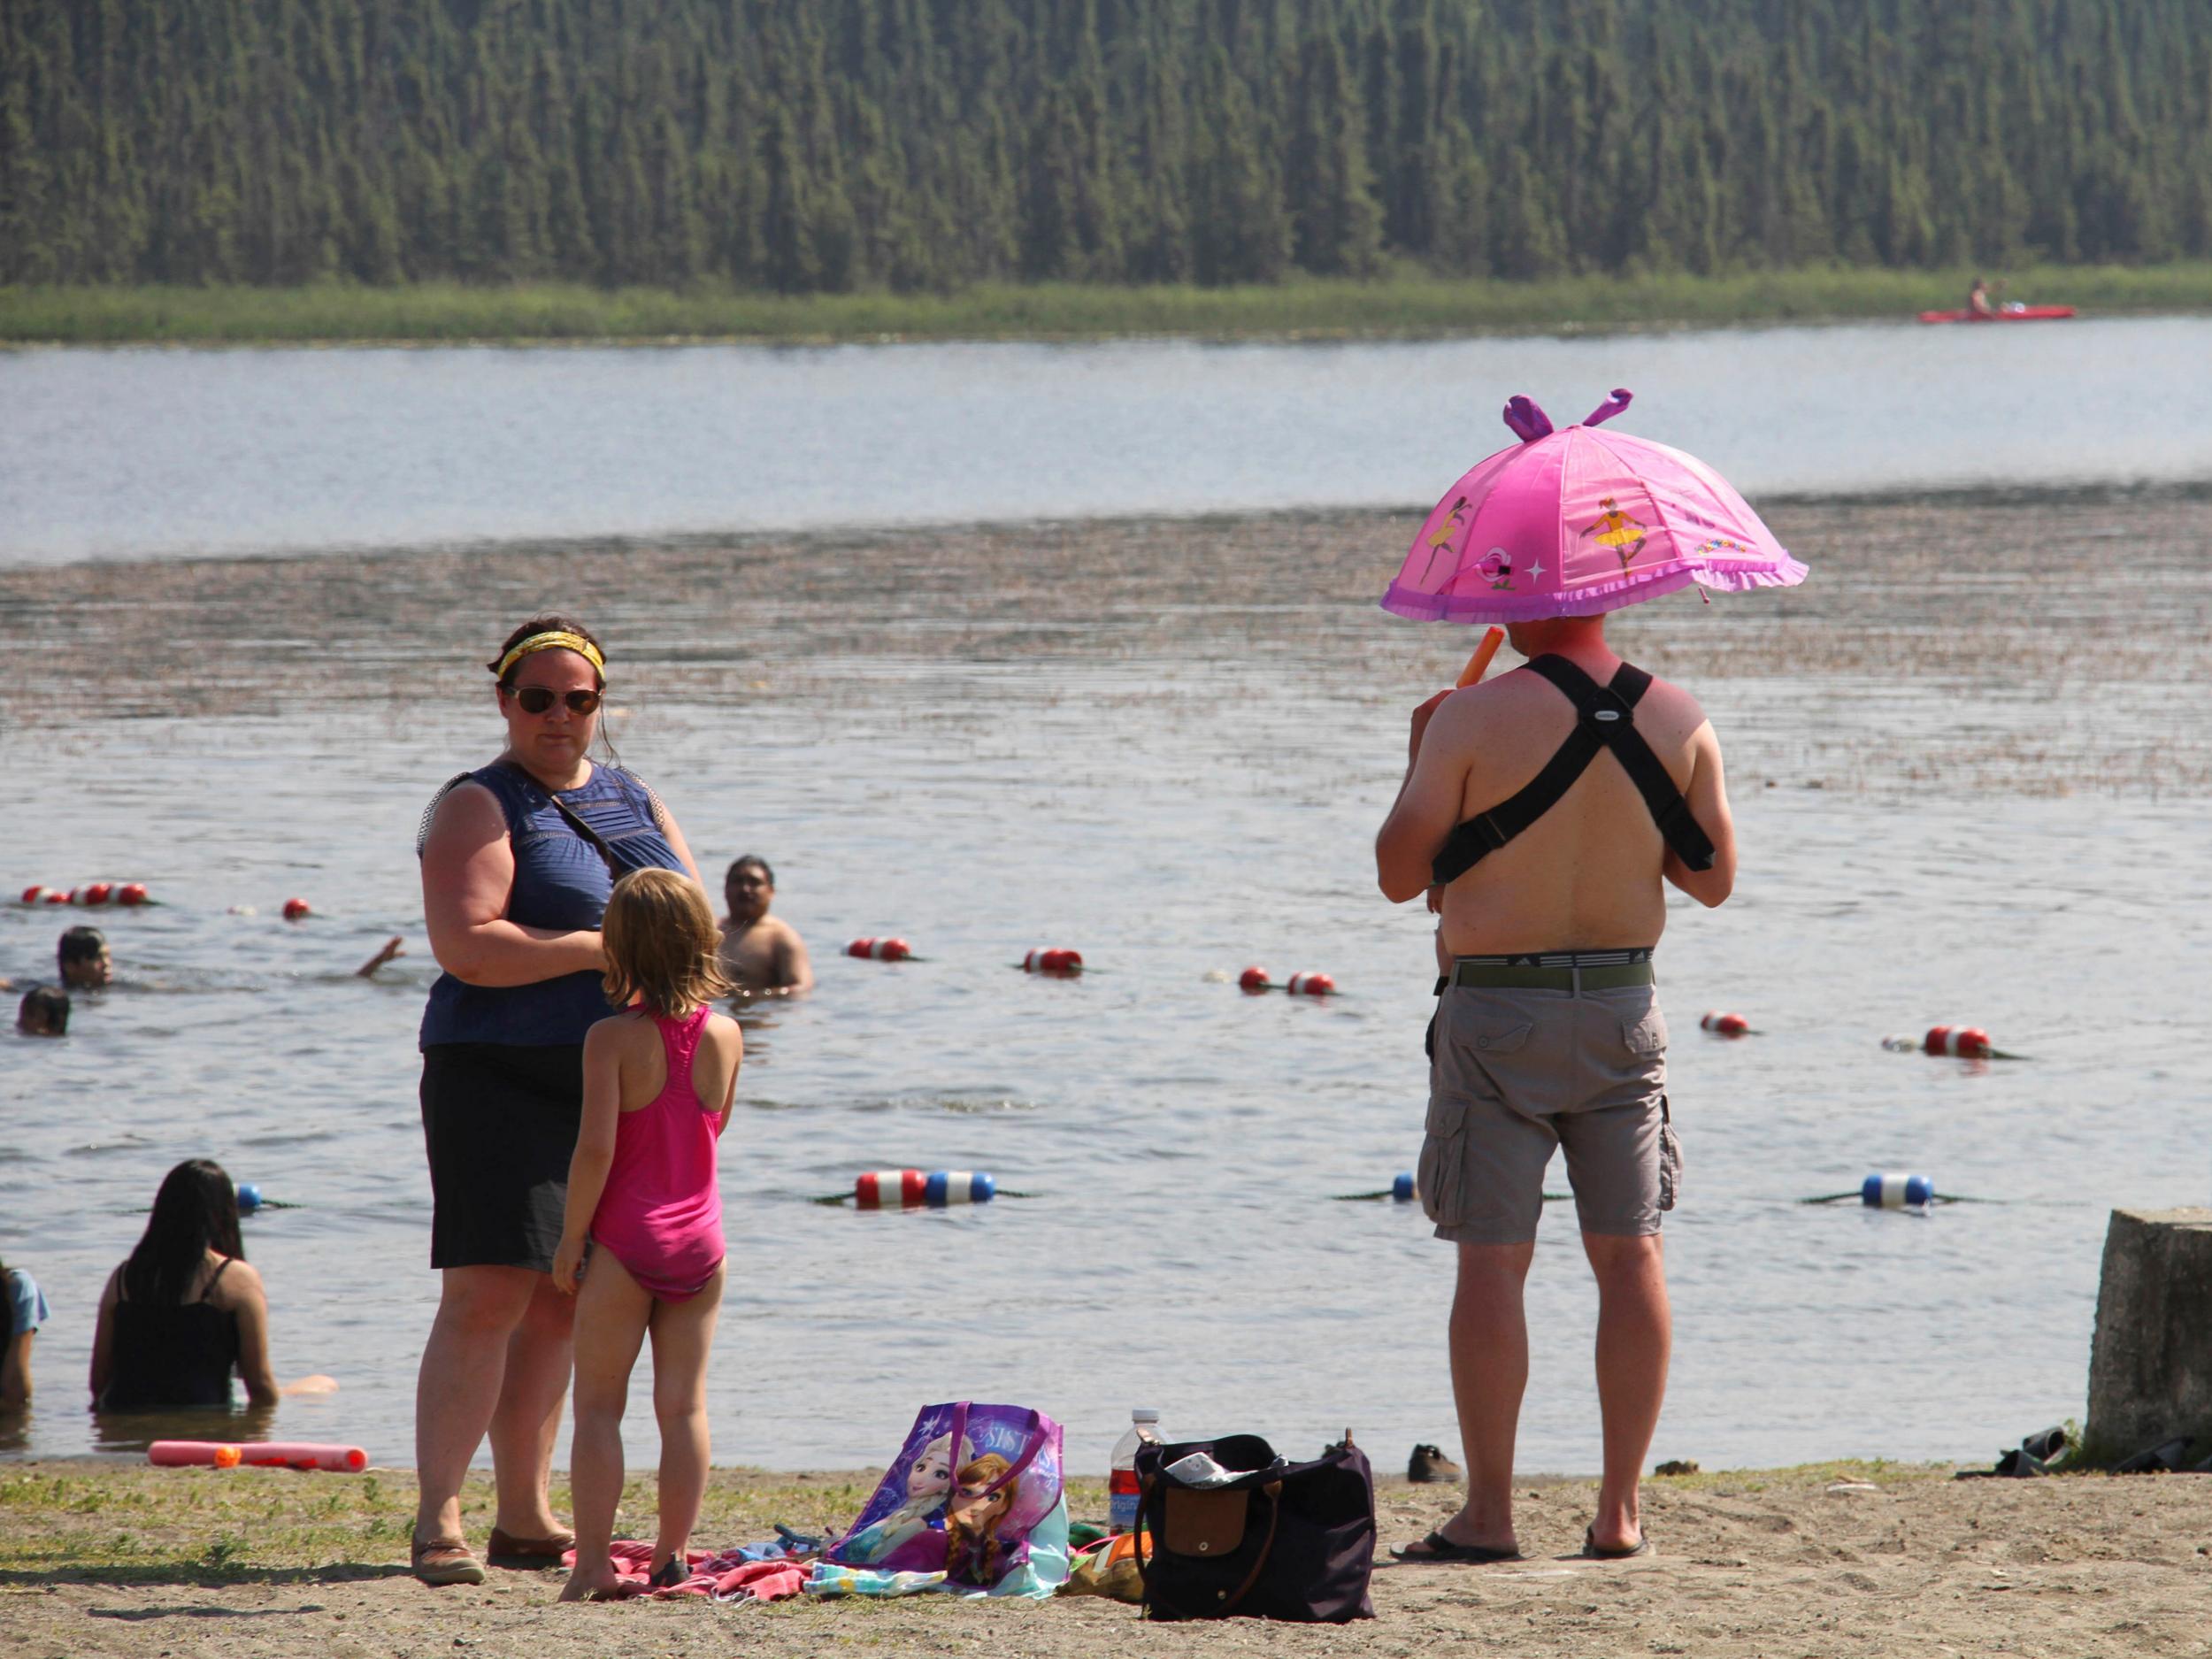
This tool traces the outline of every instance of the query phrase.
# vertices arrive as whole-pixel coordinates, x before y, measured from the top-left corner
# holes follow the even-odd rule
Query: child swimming
[[[728,1120],[743,1051],[740,1027],[707,1006],[731,987],[717,962],[718,928],[703,891],[684,874],[652,867],[631,872],[615,885],[602,924],[607,1000],[626,1011],[592,1025],[583,1044],[584,1110],[570,1173],[563,1236],[551,1269],[556,1288],[578,1296],[574,1329],[574,1424],[571,1463],[577,1555],[561,1600],[603,1599],[623,1593],[609,1552],[625,1472],[620,1426],[632,1369],[644,1335],[652,1340],[655,1408],[662,1438],[658,1527],[649,1568],[655,1584],[679,1582],[686,1571],[684,1550],[698,1516],[710,1452],[703,1386],[724,1283],[724,1242],[717,1177],[717,1141]]]

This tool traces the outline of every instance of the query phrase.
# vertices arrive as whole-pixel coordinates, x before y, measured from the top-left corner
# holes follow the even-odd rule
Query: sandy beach
[[[265,1471],[156,1471],[119,1460],[14,1464],[0,1475],[0,1588],[6,1651],[38,1659],[90,1654],[181,1659],[315,1653],[336,1659],[456,1653],[565,1659],[609,1652],[812,1654],[830,1645],[947,1654],[1023,1652],[1076,1659],[1127,1652],[1133,1639],[1148,1653],[1639,1655],[2204,1655],[2212,1646],[2212,1478],[2066,1476],[2027,1481],[1954,1479],[1952,1469],[1848,1463],[1652,1480],[1645,1493],[1655,1555],[1618,1564],[1574,1559],[1594,1491],[1588,1479],[1532,1479],[1519,1501],[1524,1562],[1477,1568],[1378,1567],[1372,1585],[1377,1619],[1334,1628],[1237,1621],[1132,1630],[1135,1609],[1085,1597],[1040,1603],[973,1603],[927,1597],[887,1603],[556,1605],[559,1573],[496,1572],[484,1587],[427,1591],[405,1575],[412,1473],[382,1469],[359,1479]],[[733,1542],[767,1535],[777,1520],[804,1529],[833,1527],[852,1515],[875,1472],[789,1475],[717,1471],[697,1542]],[[1447,1511],[1448,1489],[1384,1480],[1377,1500],[1383,1542],[1415,1537]],[[469,1492],[469,1529],[480,1540],[489,1521],[488,1482],[479,1477]],[[650,1483],[633,1485],[623,1514],[633,1524],[650,1519]],[[1103,1511],[1100,1485],[1071,1485],[1077,1517]]]

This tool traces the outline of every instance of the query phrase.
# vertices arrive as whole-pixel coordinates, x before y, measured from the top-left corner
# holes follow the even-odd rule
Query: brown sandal
[[[426,1586],[480,1585],[486,1581],[485,1569],[464,1541],[440,1540],[427,1541],[411,1538],[411,1563],[413,1575]]]
[[[488,1537],[486,1558],[490,1565],[504,1569],[535,1570],[562,1567],[564,1555],[576,1547],[573,1532],[563,1532],[540,1538],[514,1536],[495,1526]]]

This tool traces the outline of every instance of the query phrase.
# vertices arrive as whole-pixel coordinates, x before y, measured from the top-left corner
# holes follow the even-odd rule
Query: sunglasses
[[[579,716],[591,715],[600,706],[603,693],[597,689],[576,689],[562,694],[545,687],[531,686],[514,689],[511,694],[523,711],[533,716],[541,716],[550,710],[557,701],[565,702],[569,710]]]

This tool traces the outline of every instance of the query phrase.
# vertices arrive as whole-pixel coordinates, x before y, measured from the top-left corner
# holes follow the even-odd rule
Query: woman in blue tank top
[[[549,1567],[573,1540],[549,1510],[546,1476],[569,1379],[571,1300],[554,1291],[549,1271],[561,1237],[568,1169],[581,1113],[581,1046],[588,1027],[613,1012],[602,991],[601,920],[616,872],[656,865],[699,877],[678,825],[649,788],[623,769],[588,759],[604,690],[603,651],[588,630],[567,617],[539,616],[514,631],[491,664],[508,745],[493,764],[452,780],[431,806],[419,844],[430,947],[444,972],[431,990],[421,1029],[423,1119],[434,1192],[432,1265],[443,1275],[440,1308],[420,1363],[417,1411],[418,1513],[412,1550],[416,1575],[429,1584],[480,1583],[484,1573],[461,1534],[458,1493],[469,1463],[489,1432],[499,1499],[488,1555],[494,1564]]]

